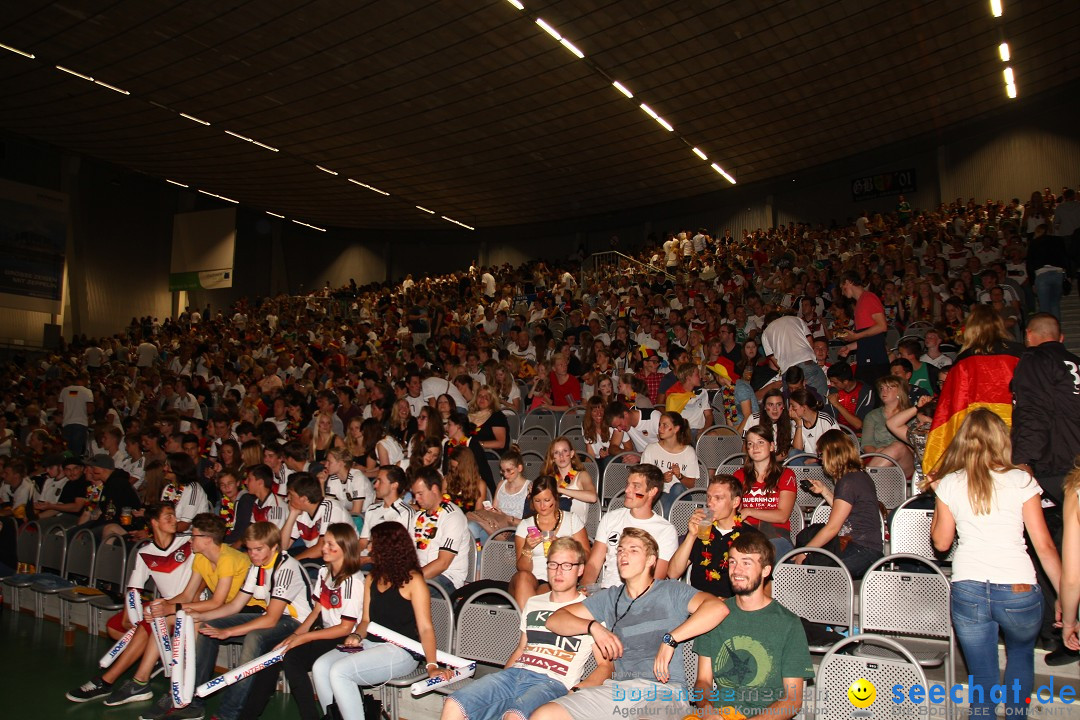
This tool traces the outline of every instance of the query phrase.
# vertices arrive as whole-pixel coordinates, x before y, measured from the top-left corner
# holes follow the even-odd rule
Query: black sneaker
[[[170,711],[167,716],[167,720],[203,720],[205,712],[204,706],[189,705],[183,708],[175,708]]]
[[[139,717],[139,720],[162,720],[173,710],[171,695],[167,693],[159,697],[151,708],[142,712]]]
[[[149,700],[153,698],[153,692],[148,683],[139,683],[133,679],[129,679],[119,686],[116,686],[105,700],[104,704],[111,707],[134,702]]]
[[[1045,664],[1049,666],[1061,666],[1076,663],[1080,657],[1080,651],[1075,651],[1068,648],[1059,641],[1055,650],[1047,654],[1044,659]]]
[[[108,696],[112,690],[112,684],[105,683],[99,675],[77,688],[66,693],[65,697],[72,702],[81,703],[90,701]]]

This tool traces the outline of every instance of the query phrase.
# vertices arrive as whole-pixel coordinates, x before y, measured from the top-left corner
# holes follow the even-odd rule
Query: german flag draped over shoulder
[[[1023,347],[1017,344],[1011,343],[992,354],[961,353],[948,371],[948,375],[937,404],[937,408],[927,440],[923,460],[923,472],[928,472],[935,466],[968,414],[977,408],[984,407],[995,413],[1010,427],[1012,415],[1012,393],[1009,387]]]

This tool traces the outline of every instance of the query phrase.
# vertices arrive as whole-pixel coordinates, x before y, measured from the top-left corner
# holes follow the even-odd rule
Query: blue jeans
[[[1063,271],[1057,270],[1052,270],[1036,274],[1034,281],[1035,292],[1038,299],[1038,308],[1040,312],[1047,312],[1061,319],[1061,308],[1062,286],[1064,275]]]
[[[445,576],[446,575],[439,575],[428,579],[428,582],[434,582],[445,590],[448,595],[452,595],[458,588],[454,584],[454,583]]]
[[[360,686],[370,687],[380,685],[394,678],[405,676],[417,670],[420,664],[412,655],[400,647],[386,643],[379,643],[366,639],[362,643],[363,650],[353,653],[346,653],[333,649],[315,661],[311,669],[315,690],[324,713],[332,702],[335,703],[344,720],[365,720]]]
[[[1014,592],[1014,585],[969,581],[952,582],[951,613],[954,629],[971,675],[972,701],[972,717],[994,718],[996,702],[991,699],[991,687],[1004,684],[1006,712],[1012,716],[1025,716],[1028,705],[1025,701],[1032,692],[1034,680],[1034,647],[1041,627],[1043,610],[1042,592],[1037,584],[1029,585],[1030,589]],[[1000,681],[997,646],[999,631],[1004,636],[1006,655],[1004,679]]]
[[[813,388],[823,400],[827,400],[829,392],[826,375],[816,361],[806,361],[797,365],[803,372],[806,386]]]
[[[245,664],[266,653],[299,627],[299,622],[284,612],[274,627],[250,631],[243,636],[224,641],[225,643],[242,642],[242,649],[239,664]],[[220,690],[220,704],[215,715],[222,720],[236,720],[243,706],[252,683],[250,677]],[[214,667],[221,641],[199,634],[196,641],[196,686],[209,681],[213,675]],[[235,627],[257,619],[259,614],[240,613],[206,622],[209,626],[220,629]],[[197,707],[206,704],[204,699],[195,697],[191,703]],[[278,672],[280,667],[272,666],[262,672]]]
[[[81,458],[85,455],[88,436],[88,428],[86,425],[74,424],[63,425],[61,433],[66,446],[75,458]]]
[[[540,673],[518,668],[510,668],[473,681],[450,696],[446,701],[456,703],[468,720],[501,720],[505,713],[512,712],[526,719],[541,705],[566,695],[567,689],[562,683]]]
[[[474,539],[482,545],[489,537],[489,535],[480,524],[475,521],[468,521],[468,528]]]

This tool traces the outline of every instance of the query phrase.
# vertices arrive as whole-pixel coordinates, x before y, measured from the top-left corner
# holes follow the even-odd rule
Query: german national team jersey
[[[387,507],[383,501],[376,502],[365,510],[365,519],[361,531],[361,538],[370,540],[371,528],[384,521],[392,521],[397,522],[411,532],[415,515],[414,511],[403,500],[399,499]]]
[[[191,577],[193,552],[189,535],[177,535],[167,548],[162,548],[152,542],[142,547],[137,553],[135,567],[129,576],[128,587],[142,590],[148,578],[152,578],[159,593],[164,598],[172,598],[183,593]]]
[[[306,547],[313,547],[325,533],[328,526],[333,523],[345,523],[355,528],[352,522],[351,514],[335,500],[324,498],[312,515],[302,512],[296,520],[291,533],[291,542],[301,538]]]
[[[313,590],[312,604],[320,609],[323,628],[330,628],[339,625],[343,620],[356,621],[361,617],[365,582],[363,572],[358,572],[345,578],[339,586],[335,585],[331,576],[332,569],[325,565],[320,570],[318,580]]]
[[[177,521],[190,523],[197,514],[211,512],[211,507],[206,493],[198,482],[192,482],[182,487],[180,497],[174,504]]]
[[[369,503],[374,500],[374,489],[369,479],[360,469],[352,468],[344,481],[335,474],[330,474],[326,480],[324,492],[326,496],[335,499],[347,508],[351,508],[353,502],[359,500],[363,501],[363,508],[367,508]]]
[[[36,490],[34,496],[34,500],[50,503],[59,503],[62,492],[65,486],[69,482],[67,476],[62,474],[55,478],[44,475],[36,479],[40,482],[35,483]]]
[[[266,498],[264,503],[260,503],[256,498],[253,504],[251,511],[251,522],[271,522],[280,529],[283,527],[288,516],[289,512],[286,502],[279,496],[271,492]]]
[[[306,572],[299,562],[284,552],[280,552],[265,566],[251,566],[241,591],[251,596],[255,600],[268,604],[273,599],[281,600],[287,604],[286,611],[291,617],[303,620],[310,614],[312,607],[310,601],[311,591]]]

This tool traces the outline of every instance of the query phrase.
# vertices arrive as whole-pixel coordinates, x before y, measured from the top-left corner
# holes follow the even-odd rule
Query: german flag
[[[976,408],[987,408],[999,416],[1011,428],[1012,396],[1010,384],[1023,347],[1010,345],[993,354],[961,353],[954,364],[949,367],[947,379],[940,395],[931,429],[928,435],[922,463],[924,472],[928,472],[935,466],[968,414]]]

